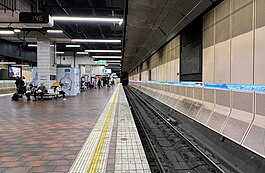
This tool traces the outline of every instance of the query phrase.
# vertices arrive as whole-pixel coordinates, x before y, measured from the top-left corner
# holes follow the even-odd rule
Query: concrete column
[[[55,54],[54,52],[55,48],[53,44],[48,40],[44,40],[46,39],[42,40],[38,40],[37,43],[38,47],[37,48],[37,58],[38,76],[38,84],[43,83],[48,89],[51,88],[51,87],[56,80],[54,80],[54,76],[56,79],[56,71]]]

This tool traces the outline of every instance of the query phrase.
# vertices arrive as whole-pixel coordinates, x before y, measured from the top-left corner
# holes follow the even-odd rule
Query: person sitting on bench
[[[31,94],[34,94],[34,91],[35,89],[31,83],[27,85],[26,88],[26,93],[25,94],[27,98],[27,101],[30,101],[30,98]]]
[[[63,100],[66,100],[65,96],[65,92],[63,90],[63,85],[61,82],[60,84],[56,89],[56,90],[58,94],[62,94],[63,96]]]
[[[34,93],[34,97],[35,101],[37,100],[36,97],[38,95],[40,95],[42,101],[43,99],[44,93],[47,93],[47,90],[43,83],[41,83],[41,85],[36,89]]]

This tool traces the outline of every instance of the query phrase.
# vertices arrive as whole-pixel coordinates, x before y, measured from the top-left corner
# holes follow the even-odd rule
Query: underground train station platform
[[[7,173],[62,172],[128,172],[139,172],[144,173],[151,172],[139,137],[122,85],[118,85],[117,87],[109,89],[95,89],[84,92],[76,97],[68,97],[65,101],[60,98],[56,100],[31,101],[27,102],[25,98],[16,102],[10,100],[11,95],[0,96],[1,113],[0,124],[0,173]]]

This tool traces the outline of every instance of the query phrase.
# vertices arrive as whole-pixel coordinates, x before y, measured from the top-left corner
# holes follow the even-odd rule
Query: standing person
[[[111,84],[113,88],[115,84],[114,79],[113,77],[111,80]]]
[[[17,93],[20,94],[24,94],[25,92],[25,83],[21,77],[17,77],[16,80],[15,84],[16,84],[17,89]]]
[[[98,81],[97,84],[99,90],[101,86],[101,80],[102,79],[98,78]]]
[[[56,90],[58,94],[62,94],[63,96],[63,100],[66,100],[65,96],[65,92],[63,90],[63,84],[60,84],[56,89]]]

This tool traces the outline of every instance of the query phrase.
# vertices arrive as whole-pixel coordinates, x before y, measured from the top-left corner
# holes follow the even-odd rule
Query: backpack
[[[11,98],[13,101],[18,101],[19,97],[17,93],[14,93]]]

